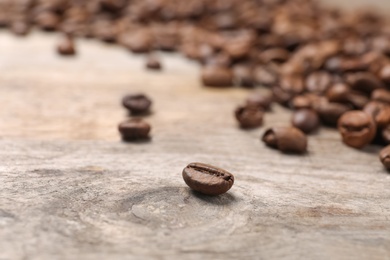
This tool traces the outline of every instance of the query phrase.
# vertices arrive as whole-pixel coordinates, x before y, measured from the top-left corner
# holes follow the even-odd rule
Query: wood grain
[[[263,129],[251,131],[240,131],[231,113],[247,94],[246,90],[238,89],[221,90],[202,88],[198,82],[197,65],[174,55],[163,55],[164,71],[160,73],[144,71],[144,57],[131,55],[120,48],[89,41],[78,41],[80,55],[75,58],[59,58],[52,49],[58,36],[39,33],[35,33],[26,40],[17,38],[0,31],[0,146],[0,259],[390,259],[390,175],[384,171],[377,157],[378,147],[371,147],[359,152],[342,145],[336,132],[330,129],[323,129],[316,135],[310,137],[309,154],[305,156],[286,156],[265,147],[258,139],[267,126],[288,124],[290,113],[277,106],[267,115]],[[122,95],[133,91],[147,92],[155,101],[152,115],[147,118],[153,126],[153,140],[149,143],[127,144],[121,143],[115,126],[127,116],[119,102]],[[185,185],[181,177],[181,171],[188,163],[197,161],[218,165],[235,174],[236,183],[227,194],[212,198],[193,193]]]

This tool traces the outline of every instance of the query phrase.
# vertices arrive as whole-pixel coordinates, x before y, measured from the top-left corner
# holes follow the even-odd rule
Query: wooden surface
[[[288,124],[290,112],[276,106],[266,117],[264,128],[252,131],[240,131],[231,113],[247,94],[245,90],[235,89],[223,90],[207,89],[199,86],[197,66],[175,55],[163,56],[165,69],[162,73],[145,71],[143,57],[132,55],[117,47],[89,41],[80,41],[78,58],[60,58],[52,51],[58,36],[39,33],[35,33],[27,39],[16,38],[5,32],[0,32],[0,186],[0,259],[304,259],[390,259],[390,175],[384,171],[377,157],[378,147],[371,147],[359,152],[342,145],[336,132],[329,129],[323,129],[309,140],[309,154],[305,156],[287,156],[266,148],[258,139],[267,126]],[[115,126],[127,116],[119,101],[124,93],[143,90],[154,99],[153,114],[146,119],[153,125],[153,139],[150,143],[129,144],[121,143]],[[212,198],[190,192],[182,180],[181,171],[188,163],[197,161],[214,164],[235,174],[236,183],[227,194]]]

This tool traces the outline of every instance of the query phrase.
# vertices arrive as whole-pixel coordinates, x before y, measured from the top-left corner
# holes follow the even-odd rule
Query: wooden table
[[[84,40],[79,42],[80,55],[75,58],[59,58],[52,49],[58,36],[34,32],[27,40],[15,37],[5,32],[0,32],[0,143],[0,259],[277,259],[390,259],[390,175],[384,171],[377,157],[378,147],[370,147],[362,151],[353,150],[341,144],[339,136],[333,129],[323,129],[316,135],[310,137],[309,154],[305,156],[287,156],[266,148],[258,139],[267,126],[287,124],[291,113],[275,105],[272,113],[267,114],[264,127],[258,130],[244,131],[238,129],[231,112],[247,95],[247,90],[237,89],[223,90],[204,88],[198,83],[198,66],[175,55],[163,56],[164,72],[145,72],[143,57],[133,55],[117,47]],[[119,102],[125,92],[146,91],[154,100],[153,114],[146,119],[153,125],[153,139],[150,143],[127,144],[120,142],[116,127],[127,116]],[[235,173],[236,183],[227,194],[217,197],[206,197],[191,192],[182,181],[181,171],[188,163],[197,161],[211,163]]]

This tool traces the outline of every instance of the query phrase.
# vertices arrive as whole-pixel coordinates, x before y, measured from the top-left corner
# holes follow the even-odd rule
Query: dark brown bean
[[[162,67],[160,62],[158,58],[157,57],[153,55],[149,55],[147,58],[146,65],[147,68],[153,70],[161,70]]]
[[[237,65],[233,67],[234,81],[238,84],[236,85],[247,87],[253,87],[254,85],[254,81],[251,67],[249,67],[249,65],[244,64],[246,65]]]
[[[300,130],[294,127],[275,127],[267,130],[262,137],[262,141],[268,146],[279,150],[285,153],[297,153],[301,154],[307,152],[307,138],[305,134]]]
[[[343,83],[336,83],[329,88],[326,94],[326,96],[329,102],[335,102],[344,103],[348,102],[348,96],[350,92],[350,88],[347,84]]]
[[[382,102],[386,103],[390,105],[390,91],[383,89],[378,89],[374,91],[373,91],[371,95],[371,99],[375,101]]]
[[[209,65],[204,67],[203,66],[202,75],[202,81],[205,86],[216,87],[227,87],[232,86],[233,82],[233,75],[232,71],[228,68],[220,66]]]
[[[370,115],[374,120],[378,128],[382,128],[390,124],[390,107],[388,104],[380,102],[375,101],[371,101],[364,107],[363,111]]]
[[[187,167],[183,169],[182,175],[185,182],[190,188],[203,194],[213,196],[219,195],[227,192],[233,186],[234,182],[234,176],[230,173],[223,169],[213,166],[207,164],[199,163],[190,163]]]
[[[326,92],[332,82],[332,78],[330,74],[328,72],[324,71],[318,71],[310,74],[306,79],[306,80],[305,84],[306,90],[312,93],[322,94]]]
[[[263,110],[270,110],[272,102],[273,102],[273,97],[271,93],[262,93],[258,91],[253,91],[255,92],[250,93],[246,100],[246,104],[249,106],[254,106],[262,109]]]
[[[301,109],[293,113],[292,120],[292,125],[307,134],[316,131],[320,125],[320,120],[317,114],[314,110],[308,109]]]
[[[262,109],[257,106],[245,105],[247,106],[242,106],[238,107],[235,111],[235,116],[240,125],[240,127],[246,129],[258,127],[262,125],[263,121],[264,111],[263,113]]]
[[[381,150],[379,156],[380,160],[384,166],[387,170],[390,170],[390,145],[386,147]]]
[[[361,73],[356,73],[347,75],[346,78],[347,83],[351,86],[352,90],[367,93],[365,94],[370,95],[374,90],[378,89],[383,88],[383,85],[381,81],[374,75],[368,72],[359,72]]]
[[[151,128],[151,126],[140,118],[135,118],[123,122],[119,124],[118,129],[124,141],[129,141],[129,142],[133,141],[144,140],[149,139],[149,135]]]
[[[122,103],[125,108],[128,109],[131,114],[136,114],[134,115],[148,113],[152,104],[152,102],[150,98],[143,94],[129,94],[131,95],[127,95],[122,99]]]
[[[385,66],[380,70],[380,72],[379,76],[382,81],[388,84],[390,84],[390,64],[389,64]]]
[[[343,104],[331,102],[323,101],[315,105],[315,109],[318,114],[320,117],[321,121],[325,124],[329,126],[337,126],[337,123],[340,117],[346,112],[352,109],[350,106]]]
[[[264,66],[257,66],[254,70],[253,75],[255,82],[260,85],[267,86],[272,86],[276,84],[278,80],[278,78],[275,72],[268,68]]]
[[[369,144],[374,139],[376,132],[376,125],[374,121],[371,116],[366,113],[362,111],[349,111],[344,114],[338,121],[338,129],[342,137],[343,142],[347,145],[351,147],[360,149]]]
[[[76,52],[73,39],[69,36],[64,36],[66,37],[63,37],[57,47],[57,52],[61,55],[67,56],[71,56],[76,54]]]

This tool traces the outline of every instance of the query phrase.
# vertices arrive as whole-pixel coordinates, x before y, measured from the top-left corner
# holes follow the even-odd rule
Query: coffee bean
[[[381,150],[379,156],[380,160],[384,166],[387,170],[390,170],[390,145],[388,146],[387,146]]]
[[[58,15],[52,12],[40,12],[35,19],[35,21],[40,28],[47,31],[52,31],[57,29],[59,25],[60,21],[60,19]]]
[[[363,111],[369,115],[373,118],[378,128],[382,128],[390,124],[390,107],[388,104],[380,102],[375,101],[371,101],[364,107]]]
[[[58,46],[57,47],[57,52],[61,55],[68,56],[75,55],[76,53],[76,52],[73,40],[70,36],[66,36],[62,38]]]
[[[213,166],[201,163],[191,163],[183,170],[182,175],[185,182],[190,188],[203,194],[208,195],[214,196],[219,195],[225,193],[233,186],[234,182],[234,175],[220,168]]]
[[[262,109],[257,106],[245,105],[247,106],[242,106],[238,107],[235,111],[235,116],[240,125],[240,127],[245,129],[258,127],[262,125],[264,113],[263,113]]]
[[[17,35],[22,36],[28,35],[30,28],[27,22],[20,21],[16,21],[12,23],[11,28],[12,32]]]
[[[359,92],[355,91],[351,91],[348,95],[347,99],[348,103],[352,105],[355,109],[359,109],[359,110],[363,109],[366,104],[370,101],[368,97],[364,95],[364,93]]]
[[[151,126],[147,123],[141,119],[137,118],[136,118],[125,121],[119,124],[118,129],[121,135],[123,140],[131,142],[132,141],[145,140],[149,138],[149,134],[151,129]]]
[[[376,132],[376,126],[374,121],[371,116],[366,113],[362,111],[349,111],[344,114],[338,121],[338,129],[342,137],[343,142],[348,146],[360,149],[369,144],[374,139]]]
[[[347,84],[343,83],[336,83],[329,88],[326,94],[326,96],[329,102],[333,102],[344,103],[348,102],[348,96],[351,91],[349,86]]]
[[[152,104],[152,102],[150,98],[143,94],[131,94],[126,96],[122,99],[122,103],[124,107],[128,109],[131,114],[136,114],[134,115],[148,113]]]
[[[275,127],[267,130],[262,137],[262,141],[268,146],[279,150],[284,153],[296,153],[301,154],[307,152],[307,138],[305,134],[300,130],[294,127]]]
[[[161,70],[161,66],[162,67],[160,62],[157,58],[157,57],[153,55],[149,55],[147,59],[146,66],[148,69],[155,70]]]
[[[202,81],[205,86],[216,87],[227,87],[232,86],[233,82],[233,75],[232,71],[228,68],[227,68],[220,66],[210,65],[208,65],[202,68]]]
[[[381,81],[374,75],[368,72],[359,72],[361,73],[356,73],[347,75],[346,78],[347,83],[351,86],[352,90],[353,90],[365,93],[369,96],[374,90],[378,89],[383,88],[383,85]]]
[[[386,103],[390,105],[390,91],[383,89],[376,89],[378,90],[374,90],[371,95],[371,99],[375,101]]]
[[[248,96],[246,100],[246,104],[249,106],[254,106],[262,109],[263,110],[270,110],[271,105],[273,101],[273,97],[271,93],[263,93],[256,91],[254,91]]]
[[[382,81],[388,84],[390,84],[390,64],[389,64],[385,66],[380,70],[380,72],[379,76]]]
[[[318,114],[319,115],[322,122],[323,123],[329,126],[336,126],[339,119],[344,113],[352,109],[350,106],[343,104],[331,102],[323,101],[315,105],[315,109]]]
[[[312,103],[310,99],[305,95],[300,95],[293,98],[290,105],[291,107],[292,108],[296,110],[301,109],[308,109],[312,108]]]
[[[322,94],[326,92],[332,82],[332,78],[330,74],[328,72],[322,71],[317,71],[319,72],[314,72],[309,75],[306,79],[305,86],[307,91],[311,92],[312,93]]]
[[[318,129],[320,122],[319,118],[316,112],[310,109],[301,109],[293,113],[292,120],[292,125],[297,128],[301,130],[306,134],[311,133]]]
[[[252,74],[252,69],[247,65],[237,65],[233,67],[234,81],[238,84],[236,85],[247,87],[253,87],[254,85],[254,80]]]
[[[254,70],[253,75],[255,82],[260,85],[265,86],[272,86],[276,84],[277,84],[278,78],[276,72],[269,68],[270,67],[262,66],[257,66]]]

